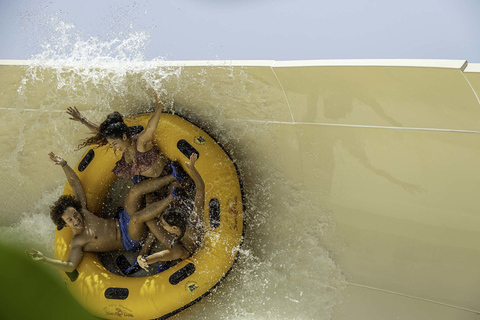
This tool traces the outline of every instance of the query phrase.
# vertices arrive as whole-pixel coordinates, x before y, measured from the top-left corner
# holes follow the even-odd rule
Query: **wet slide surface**
[[[455,60],[446,61],[424,60],[296,61],[292,62],[258,61],[88,63],[38,61],[2,61],[0,67],[1,176],[4,183],[0,195],[0,242],[25,248],[35,247],[53,256],[53,226],[48,216],[48,207],[61,193],[65,180],[62,172],[50,164],[46,153],[51,150],[74,162],[82,155],[75,147],[88,131],[69,120],[64,112],[68,106],[75,105],[94,121],[99,122],[113,109],[128,114],[151,111],[155,105],[150,92],[159,91],[168,112],[181,114],[208,131],[218,140],[237,163],[246,195],[246,238],[237,266],[217,290],[198,304],[180,314],[181,319],[243,319],[247,317],[259,319],[381,319],[402,317],[412,319],[478,319],[480,290],[478,286],[480,219],[477,213],[480,176],[478,172],[480,107],[480,71],[477,65]]]

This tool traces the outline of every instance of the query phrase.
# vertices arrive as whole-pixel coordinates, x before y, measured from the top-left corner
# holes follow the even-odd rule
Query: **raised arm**
[[[69,119],[74,121],[78,121],[85,125],[92,133],[97,133],[99,129],[98,125],[90,121],[80,113],[76,107],[75,106],[73,107],[68,107],[66,113],[70,115]]]
[[[68,165],[66,160],[61,157],[56,155],[51,151],[49,154],[50,159],[57,165],[61,165],[63,169],[69,183],[73,190],[75,199],[80,201],[83,209],[87,209],[87,205],[85,193],[82,184],[80,180],[72,168]]]
[[[203,179],[197,170],[195,166],[198,157],[196,153],[193,153],[190,157],[190,161],[185,163],[189,170],[196,187],[196,191],[194,205],[194,212],[198,215],[203,211],[205,203],[205,185]]]
[[[62,271],[69,272],[73,272],[77,267],[83,258],[83,248],[79,245],[72,245],[69,257],[68,261],[58,260],[46,257],[39,251],[32,249],[30,251],[26,251],[26,255],[34,261],[43,263]]]
[[[139,151],[143,152],[142,147],[148,148],[147,144],[151,143],[153,136],[158,125],[163,108],[163,105],[155,92],[154,91],[154,96],[158,106],[156,110],[152,116],[151,116],[145,129],[139,134],[137,142],[137,147]]]

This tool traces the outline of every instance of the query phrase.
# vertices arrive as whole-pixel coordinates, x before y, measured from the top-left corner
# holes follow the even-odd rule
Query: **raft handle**
[[[95,155],[95,153],[93,149],[90,149],[88,152],[80,162],[78,166],[78,170],[79,172],[83,172],[91,162],[93,159]]]
[[[209,213],[210,225],[212,229],[217,229],[220,225],[220,203],[218,199],[214,198],[210,200],[209,205]]]
[[[195,265],[192,263],[188,263],[188,264],[176,272],[171,275],[169,279],[170,284],[175,285],[179,283],[191,275],[195,272]]]
[[[105,298],[109,299],[124,300],[128,297],[129,293],[129,290],[126,288],[115,288],[111,287],[105,290]]]
[[[197,158],[201,157],[200,156],[199,152],[189,143],[186,140],[182,139],[177,142],[177,147],[179,151],[180,151],[189,159],[192,154],[195,153],[197,154]]]
[[[71,282],[72,282],[76,281],[79,275],[79,273],[77,269],[73,270],[75,271],[69,272],[65,272],[65,273],[69,278]]]

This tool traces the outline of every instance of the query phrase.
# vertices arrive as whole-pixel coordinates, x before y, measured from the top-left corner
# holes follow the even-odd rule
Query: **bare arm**
[[[159,241],[164,248],[169,248],[171,247],[171,243],[172,241],[176,236],[169,233],[162,227],[159,226],[158,223],[157,219],[153,219],[146,222],[151,234],[153,234],[155,238]]]
[[[49,154],[51,160],[57,165],[61,165],[63,169],[68,181],[74,192],[74,196],[76,200],[80,201],[83,209],[87,209],[87,205],[86,196],[82,184],[80,180],[74,171],[67,163],[62,157],[55,155],[52,151]]]
[[[163,105],[154,91],[154,96],[158,106],[156,110],[149,120],[147,125],[145,129],[139,134],[137,141],[137,149],[142,152],[147,151],[143,148],[147,148],[149,143],[153,140],[153,136],[158,125],[163,108]]]
[[[74,121],[78,121],[85,125],[92,133],[97,133],[99,130],[99,126],[96,124],[90,121],[80,113],[76,107],[72,107],[68,107],[66,113],[70,115],[70,119]]]
[[[160,251],[146,257],[141,255],[137,256],[137,262],[143,269],[148,270],[148,265],[157,262],[163,262],[186,258],[189,254],[181,245],[177,243],[170,249]]]
[[[190,171],[191,176],[194,182],[196,187],[196,191],[194,205],[194,211],[198,217],[203,210],[205,205],[205,185],[203,179],[200,175],[195,166],[195,162],[197,161],[197,154],[193,153],[190,157],[190,161],[186,163],[186,164]]]
[[[73,272],[77,267],[83,258],[83,248],[78,245],[76,246],[72,246],[68,261],[53,259],[46,257],[40,252],[36,250],[32,249],[30,251],[26,251],[27,256],[33,260],[39,262],[43,263],[50,266],[62,271],[69,272]]]
[[[142,248],[139,253],[142,256],[147,254],[150,252],[151,248],[155,242],[156,240],[155,236],[150,232],[149,232],[146,238],[145,242],[142,247]]]

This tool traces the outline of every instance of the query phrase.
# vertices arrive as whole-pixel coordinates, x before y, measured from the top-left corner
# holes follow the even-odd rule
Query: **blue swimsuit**
[[[119,213],[119,219],[118,217],[119,223],[122,243],[125,250],[130,251],[137,251],[141,249],[144,242],[144,240],[140,241],[136,241],[132,239],[129,235],[128,231],[129,227],[130,216],[123,207]]]

